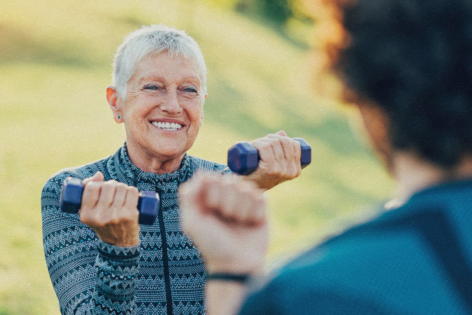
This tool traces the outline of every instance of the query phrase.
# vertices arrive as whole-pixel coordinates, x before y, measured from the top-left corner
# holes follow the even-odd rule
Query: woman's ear
[[[122,113],[122,109],[123,103],[120,96],[116,90],[117,89],[113,86],[108,86],[106,90],[106,97],[113,114],[113,117],[116,123],[120,123],[124,122]]]

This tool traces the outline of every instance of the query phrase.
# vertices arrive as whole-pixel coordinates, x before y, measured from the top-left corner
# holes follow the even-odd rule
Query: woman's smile
[[[173,119],[156,119],[158,120],[154,120],[150,121],[151,124],[159,129],[168,132],[184,131],[185,125],[183,122]]]

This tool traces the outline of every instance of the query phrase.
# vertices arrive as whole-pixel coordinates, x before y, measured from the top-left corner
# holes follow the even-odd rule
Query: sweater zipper
[[[158,214],[158,218],[161,235],[162,242],[163,258],[163,268],[165,288],[166,292],[167,312],[168,315],[173,315],[173,307],[171,289],[170,283],[169,266],[167,246],[166,232],[165,227],[163,215],[162,202],[161,198],[161,208]]]

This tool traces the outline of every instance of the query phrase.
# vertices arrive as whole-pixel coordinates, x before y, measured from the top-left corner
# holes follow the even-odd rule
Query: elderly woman
[[[107,87],[107,97],[115,122],[125,124],[126,142],[114,155],[83,166],[63,170],[51,177],[45,185],[42,194],[43,240],[46,259],[51,279],[59,301],[62,314],[204,314],[205,269],[199,252],[190,239],[182,232],[179,222],[179,206],[177,191],[180,185],[188,180],[197,172],[226,174],[225,166],[187,155],[195,140],[203,120],[203,104],[206,97],[206,66],[197,43],[183,32],[163,26],[153,26],[143,28],[129,35],[118,49],[114,66],[114,86]],[[300,148],[298,143],[289,139],[283,132],[253,141],[262,159],[258,171],[246,178],[265,190],[300,174]],[[63,213],[59,207],[59,194],[64,180],[70,176],[82,179],[85,185],[80,215]],[[138,191],[156,191],[161,197],[161,208],[157,219],[153,226],[139,226],[137,205]]]

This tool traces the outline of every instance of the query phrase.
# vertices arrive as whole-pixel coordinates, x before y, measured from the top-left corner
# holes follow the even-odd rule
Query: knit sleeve
[[[65,173],[60,173],[49,180],[44,186],[41,197],[43,237],[43,243],[47,266],[54,289],[58,298],[62,314],[135,314],[136,305],[135,297],[140,249],[139,245],[132,247],[119,247],[107,244],[98,239],[95,233],[92,229],[80,222],[78,214],[63,213],[59,207],[59,196],[62,183],[69,174]]]
[[[232,171],[225,165],[205,160],[193,156],[189,156],[190,159],[194,166],[194,170],[199,172],[212,174],[216,174],[225,176],[229,176],[233,175]]]

